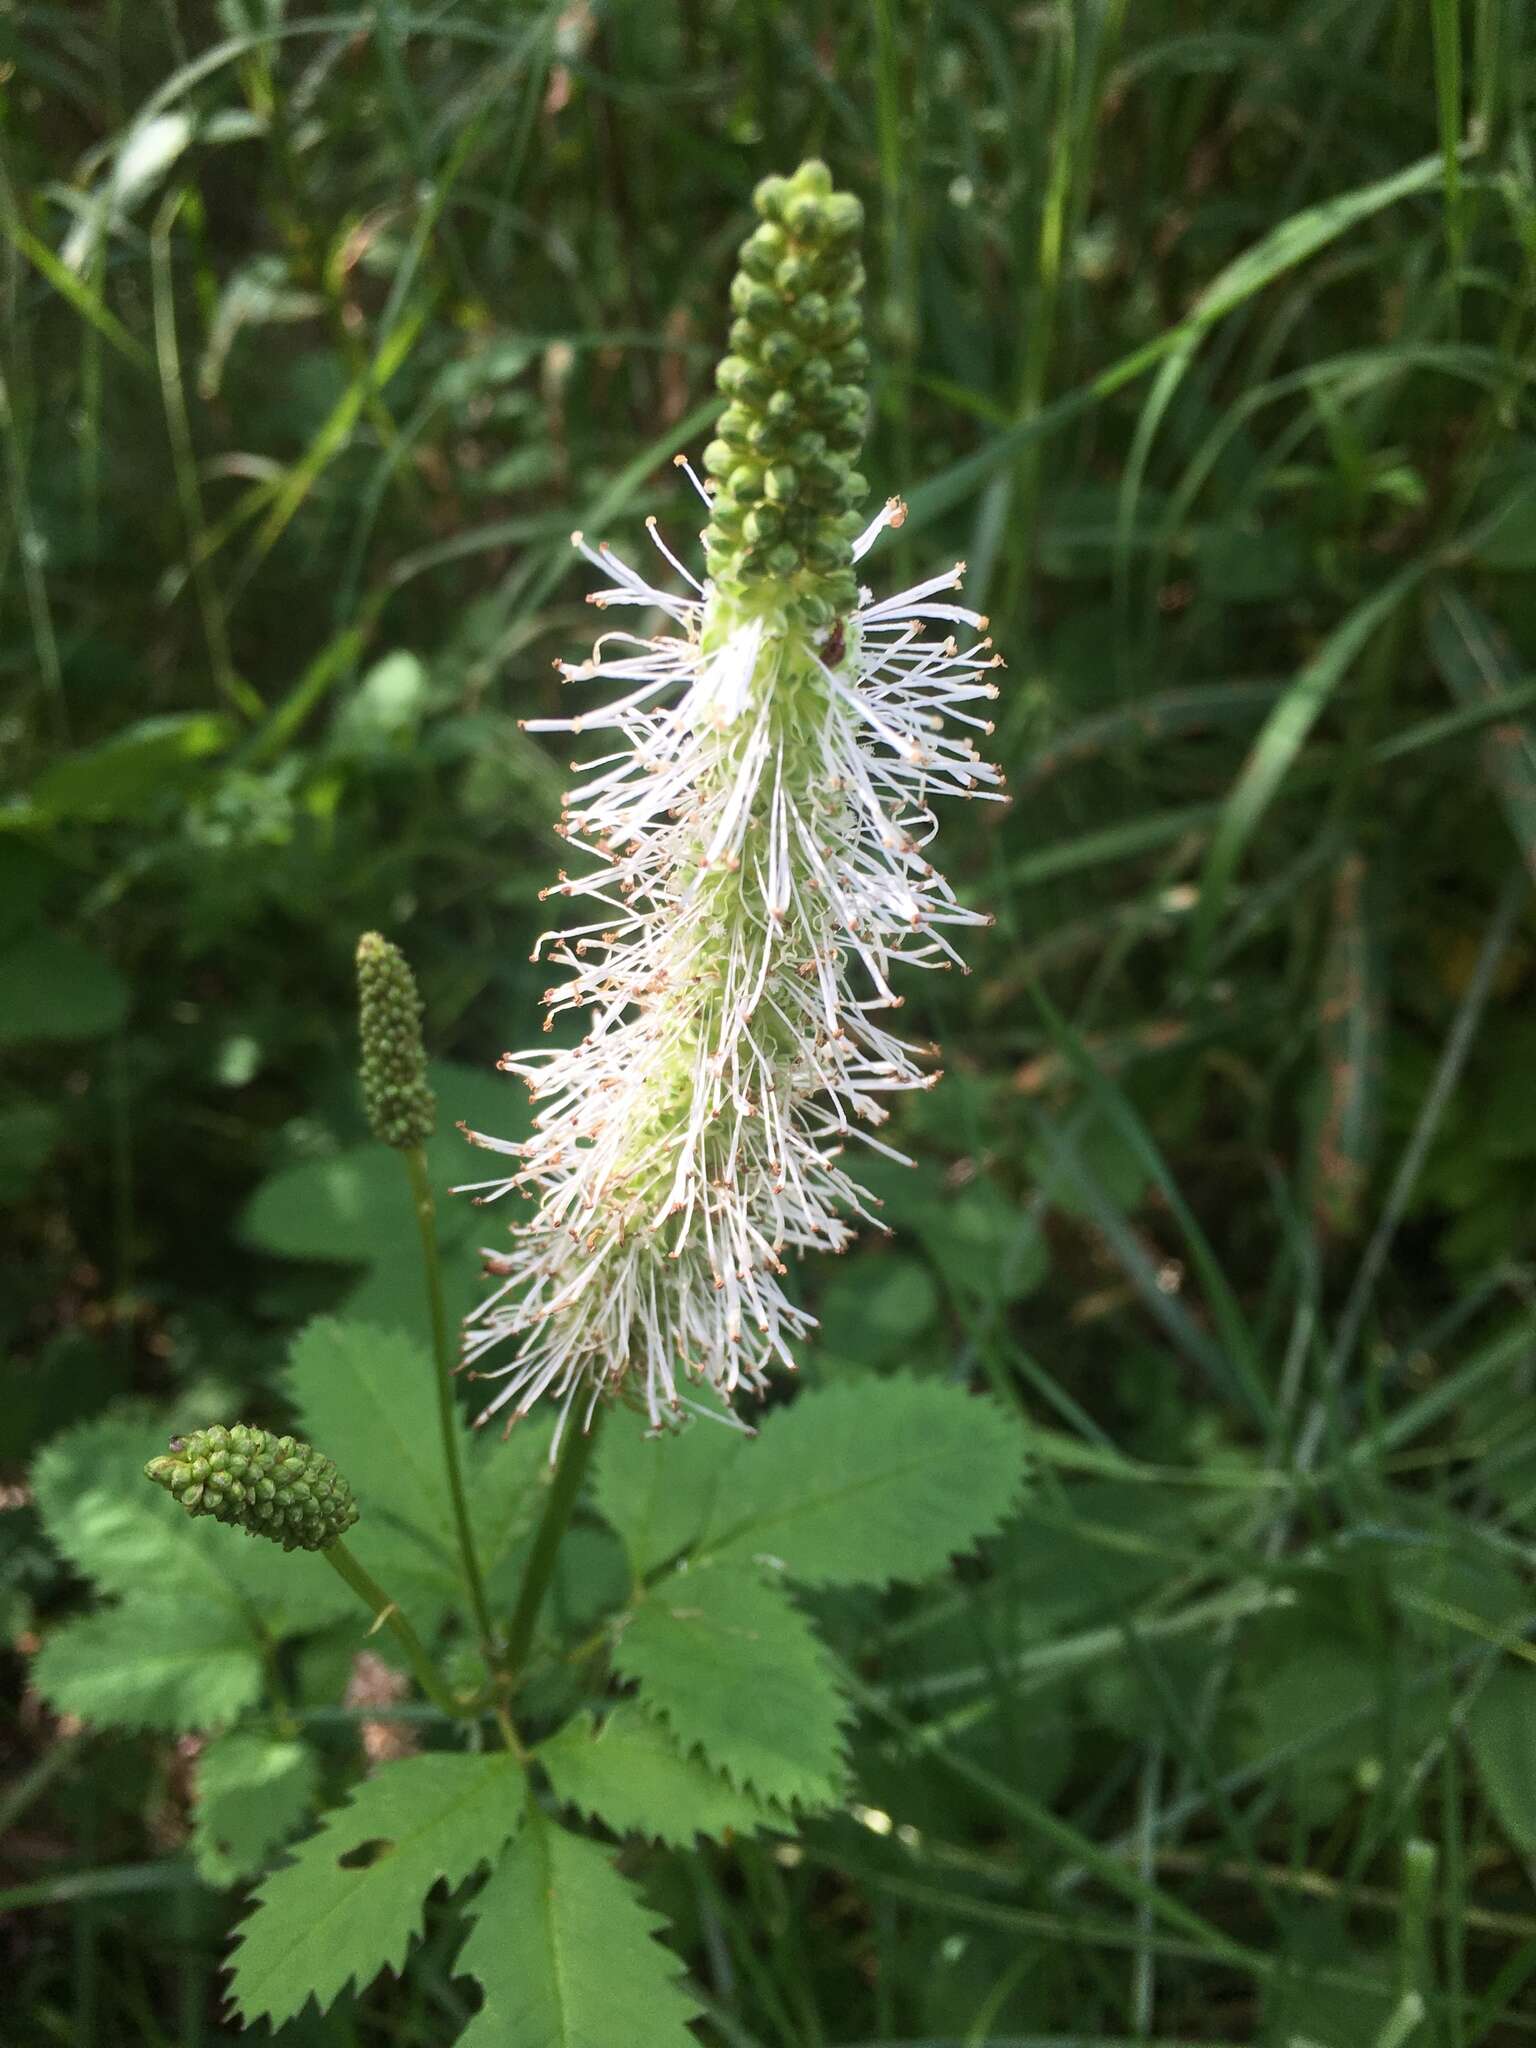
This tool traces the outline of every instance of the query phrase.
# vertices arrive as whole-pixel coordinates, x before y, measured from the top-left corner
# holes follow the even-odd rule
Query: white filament
[[[527,721],[530,731],[612,732],[616,744],[585,766],[559,826],[596,864],[545,892],[601,906],[535,945],[566,977],[546,993],[546,1031],[566,1011],[587,1018],[579,1043],[503,1056],[501,1068],[526,1082],[535,1108],[532,1137],[516,1143],[470,1132],[471,1142],[511,1158],[513,1170],[472,1190],[485,1203],[513,1193],[535,1206],[512,1226],[512,1250],[485,1254],[496,1287],[468,1319],[466,1361],[500,1384],[483,1417],[552,1396],[563,1414],[632,1378],[656,1427],[675,1417],[696,1385],[724,1399],[763,1388],[813,1322],[782,1290],[787,1253],[844,1249],[871,1200],[840,1162],[850,1134],[890,1154],[873,1132],[888,1116],[885,1098],[938,1080],[881,1020],[903,1000],[891,987],[892,967],[959,964],[948,931],[987,920],[961,905],[928,860],[935,795],[998,796],[1001,780],[962,728],[993,729],[974,707],[996,697],[999,658],[984,637],[962,648],[946,628],[987,622],[939,595],[958,586],[963,564],[889,600],[862,602],[841,632],[817,635],[773,609],[734,617],[708,585],[698,597],[665,592],[577,534],[574,543],[611,581],[589,601],[662,613],[675,629],[650,638],[606,631],[585,663],[561,666],[567,682],[607,684],[613,697],[566,720]],[[861,538],[860,552],[905,514],[893,500]]]

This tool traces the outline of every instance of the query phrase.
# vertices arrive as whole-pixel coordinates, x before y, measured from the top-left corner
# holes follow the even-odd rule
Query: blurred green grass
[[[951,819],[946,866],[999,920],[967,979],[908,993],[951,1073],[907,1118],[921,1173],[880,1177],[896,1240],[803,1276],[826,1328],[806,1370],[869,1376],[900,1365],[986,1381],[1030,1418],[1038,1463],[1031,1509],[981,1568],[926,1596],[826,1605],[862,1699],[858,1801],[790,1853],[748,1845],[651,1872],[724,2044],[1268,2042],[1279,2048],[1471,2048],[1536,2032],[1533,1293],[1536,451],[1530,384],[1536,297],[1535,41],[1520,1],[872,0],[872,5],[397,3],[308,15],[282,0],[101,0],[0,14],[0,741],[0,1198],[8,1207],[6,1478],[56,1429],[133,1390],[202,1420],[232,1401],[280,1414],[275,1368],[303,1316],[348,1298],[407,1315],[394,1218],[353,1097],[349,962],[360,929],[386,928],[417,963],[454,1116],[491,1093],[494,1055],[526,1034],[541,983],[527,960],[563,768],[515,723],[554,701],[551,660],[591,637],[571,527],[641,550],[648,511],[684,546],[696,516],[670,458],[704,441],[728,275],[755,177],[818,150],[867,201],[877,416],[866,472],[913,511],[870,574],[896,583],[959,554],[1009,664],[994,745],[1017,794],[1007,816]],[[22,2042],[216,2042],[223,1901],[188,1883],[183,1767],[161,1749],[51,1729],[23,1696],[26,1647],[71,1594],[20,1497],[0,1525],[8,1687],[10,1984]],[[427,2044],[468,2004],[431,1933],[407,1988],[384,1986],[284,2042]]]

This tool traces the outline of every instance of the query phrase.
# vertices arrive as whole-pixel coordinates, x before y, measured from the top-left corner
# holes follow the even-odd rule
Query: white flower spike
[[[706,456],[712,489],[687,471],[710,511],[702,587],[648,525],[661,554],[692,588],[686,596],[655,586],[604,547],[574,544],[610,581],[590,602],[664,616],[671,628],[651,637],[605,631],[587,662],[559,666],[567,683],[607,685],[612,695],[566,720],[527,721],[530,731],[612,732],[615,744],[584,766],[559,828],[598,864],[544,892],[597,906],[535,947],[565,974],[544,997],[550,1014],[585,1013],[581,1042],[503,1056],[534,1098],[533,1136],[521,1143],[467,1133],[513,1168],[471,1190],[484,1202],[514,1193],[537,1206],[512,1225],[512,1250],[484,1254],[497,1286],[468,1319],[465,1361],[500,1385],[481,1419],[549,1397],[586,1424],[600,1395],[637,1394],[654,1427],[675,1419],[701,1386],[729,1405],[742,1389],[759,1394],[813,1323],[781,1287],[789,1252],[844,1250],[871,1200],[842,1162],[849,1136],[899,1158],[877,1135],[889,1096],[939,1079],[884,1021],[901,1003],[891,968],[961,965],[949,931],[989,920],[960,905],[929,859],[936,795],[999,796],[1002,777],[975,750],[1000,663],[979,616],[948,600],[964,565],[885,600],[859,588],[852,566],[905,509],[894,499],[860,532],[865,482],[852,469],[865,421],[859,324],[858,201],[833,191],[825,166],[809,162],[791,179],[767,179],[731,297],[738,316],[718,379],[730,401]]]

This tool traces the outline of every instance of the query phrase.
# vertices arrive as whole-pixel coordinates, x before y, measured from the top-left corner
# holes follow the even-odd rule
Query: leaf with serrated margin
[[[716,1838],[766,1829],[793,1830],[792,1818],[736,1787],[697,1756],[686,1756],[659,1720],[626,1702],[616,1707],[599,1726],[589,1714],[577,1716],[535,1752],[560,1802],[599,1820],[617,1834],[637,1833],[675,1847],[688,1847],[699,1834]]]
[[[178,1732],[230,1722],[261,1695],[263,1671],[255,1628],[239,1610],[227,1605],[197,1606],[185,1599],[142,1595],[63,1625],[50,1634],[32,1665],[33,1684],[54,1709],[99,1725]]]
[[[399,1972],[412,1936],[420,1930],[425,1897],[440,1880],[454,1887],[499,1853],[523,1819],[526,1783],[514,1759],[502,1751],[490,1756],[428,1754],[392,1764],[358,1787],[346,1805],[327,1815],[318,1831],[299,1845],[293,1860],[270,1876],[255,1893],[256,1909],[239,1928],[232,1966],[234,1999],[247,2022],[265,2016],[277,2025],[297,2014],[312,1994],[321,2012],[353,1981],[361,1988],[386,1967]],[[378,1853],[361,1861],[349,1860],[373,1844]]]
[[[346,1316],[410,1333],[422,1329],[427,1297],[411,1194],[400,1161],[389,1148],[370,1141],[328,1158],[303,1161],[280,1169],[260,1185],[237,1226],[247,1241],[287,1259],[346,1263],[358,1269],[358,1281],[345,1303]],[[475,1172],[475,1158],[457,1125],[518,1136],[528,1114],[526,1092],[490,1070],[432,1061],[427,1075],[439,1103],[441,1126],[425,1147],[427,1179],[435,1194],[441,1270],[450,1324],[468,1314],[484,1285],[473,1247],[481,1240],[485,1219],[473,1201],[447,1199],[449,1189]]]
[[[640,1901],[601,1846],[567,1831],[536,1810],[467,1911],[474,1924],[459,1958],[458,1970],[477,1978],[485,1995],[482,2009],[459,2038],[458,2048],[697,2048],[688,2026],[700,2009],[679,1982],[681,1962],[653,1938],[662,1921]]]
[[[496,1423],[466,1436],[464,1464],[465,1490],[477,1554],[488,1583],[515,1553],[544,1508],[549,1470],[549,1446],[555,1418],[552,1414],[537,1414],[521,1419],[506,1438]]]
[[[926,1579],[999,1527],[1019,1494],[1024,1462],[1023,1431],[994,1402],[941,1381],[900,1376],[811,1392],[767,1417],[757,1442],[747,1446],[733,1466],[695,1556],[735,1561],[760,1560],[806,1586],[875,1584]]]
[[[406,1334],[355,1321],[322,1317],[302,1330],[291,1350],[286,1383],[310,1440],[321,1447],[345,1443],[344,1468],[363,1513],[347,1542],[361,1563],[401,1598],[416,1625],[430,1632],[447,1608],[465,1606],[466,1592],[442,1449],[434,1363],[426,1349]],[[481,1569],[489,1581],[514,1550],[542,1507],[550,1422],[532,1417],[506,1443],[461,1428],[460,1442],[467,1503]],[[396,1583],[403,1562],[408,1576]]]
[[[275,1546],[205,1519],[193,1520],[166,1491],[145,1480],[144,1462],[165,1449],[171,1430],[164,1415],[137,1405],[84,1423],[52,1439],[33,1464],[30,1482],[45,1531],[62,1556],[105,1591],[132,1596],[149,1587],[157,1594],[182,1593],[193,1606],[258,1611],[270,1633],[281,1635],[319,1627],[350,1611],[356,1600],[320,1556],[302,1552],[285,1554]]]
[[[257,1730],[235,1730],[210,1740],[197,1760],[191,1848],[198,1875],[211,1886],[226,1887],[258,1870],[273,1850],[303,1823],[313,1802],[319,1772],[315,1753],[302,1742],[279,1739]]]
[[[455,1551],[455,1534],[439,1430],[435,1366],[425,1347],[401,1332],[329,1317],[316,1319],[301,1331],[290,1351],[285,1383],[309,1440],[338,1458],[366,1516],[370,1509],[411,1525],[446,1555]],[[363,1521],[354,1547],[361,1551]]]
[[[637,1580],[689,1547],[709,1524],[727,1467],[736,1472],[736,1462],[749,1440],[710,1422],[696,1420],[679,1433],[648,1436],[640,1417],[622,1410],[610,1418],[597,1454],[594,1493],[599,1511],[622,1538]]]
[[[821,1643],[782,1587],[749,1567],[722,1563],[678,1570],[659,1582],[624,1618],[613,1658],[621,1675],[639,1684],[642,1704],[662,1716],[685,1751],[698,1750],[736,1785],[780,1805],[822,1806],[836,1801],[843,1764],[841,1726],[846,1710]]]

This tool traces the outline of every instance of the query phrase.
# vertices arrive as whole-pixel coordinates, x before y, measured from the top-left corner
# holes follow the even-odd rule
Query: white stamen
[[[883,1097],[932,1085],[914,1048],[881,1027],[880,1016],[900,1006],[891,969],[962,964],[944,930],[988,921],[960,904],[927,860],[935,794],[1000,796],[1001,778],[957,728],[991,727],[964,707],[997,694],[989,642],[965,649],[926,630],[926,620],[980,625],[974,614],[932,600],[958,583],[960,567],[850,616],[835,660],[788,614],[727,615],[724,601],[690,575],[647,521],[658,548],[701,597],[658,591],[604,546],[574,543],[611,581],[598,600],[656,609],[679,630],[652,639],[609,631],[565,678],[619,684],[620,695],[566,720],[526,720],[526,730],[609,731],[617,744],[582,766],[559,829],[595,859],[544,894],[583,897],[601,909],[536,941],[567,978],[546,996],[547,1019],[578,1012],[587,1024],[581,1043],[504,1056],[499,1065],[528,1086],[535,1112],[531,1136],[516,1142],[468,1134],[513,1169],[473,1188],[482,1203],[514,1192],[538,1206],[512,1227],[512,1250],[486,1257],[496,1286],[468,1320],[465,1359],[476,1363],[510,1343],[513,1356],[476,1374],[501,1381],[485,1410],[521,1413],[546,1394],[584,1427],[597,1397],[634,1375],[652,1427],[666,1427],[694,1404],[682,1388],[698,1384],[727,1406],[742,1391],[759,1395],[814,1323],[782,1290],[785,1253],[846,1248],[850,1215],[885,1229],[840,1158],[851,1137],[896,1160],[905,1156],[871,1133],[888,1115]],[[855,545],[859,556],[906,512],[891,499]]]

